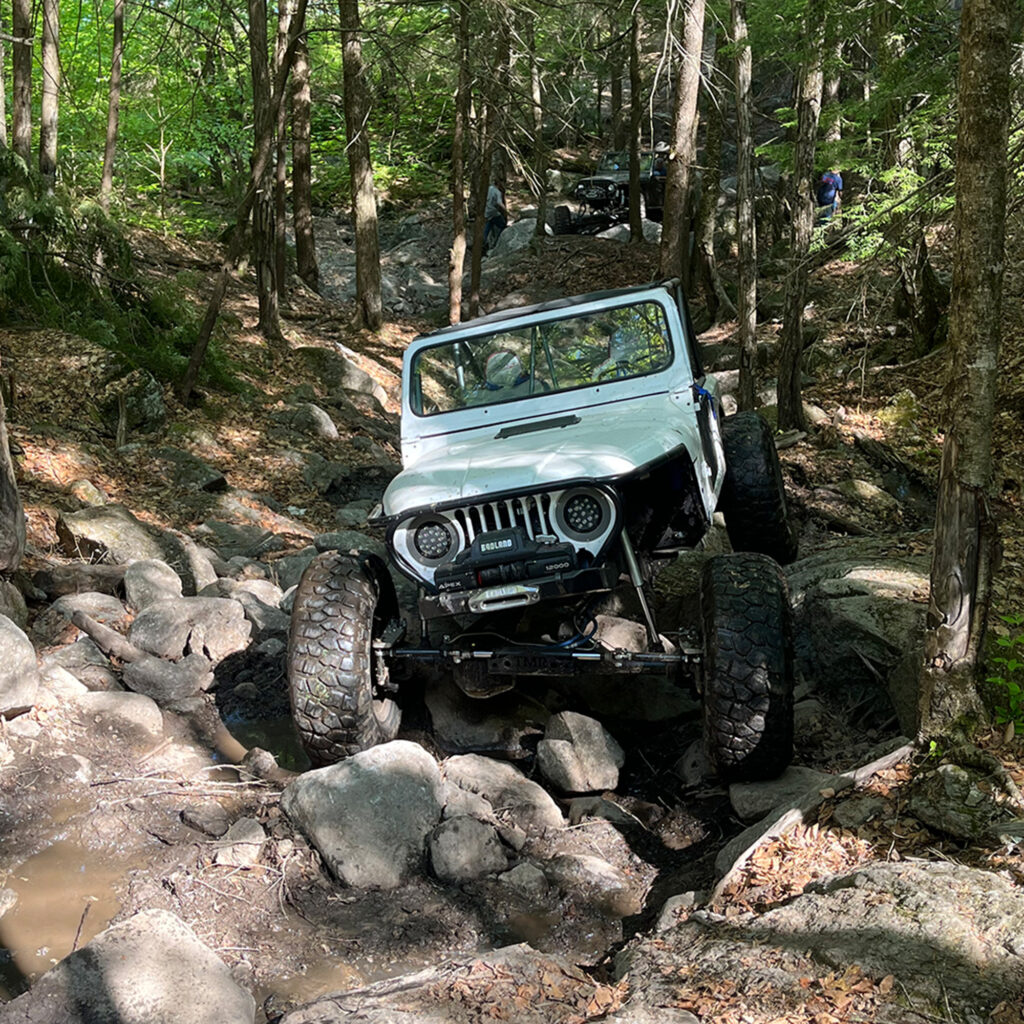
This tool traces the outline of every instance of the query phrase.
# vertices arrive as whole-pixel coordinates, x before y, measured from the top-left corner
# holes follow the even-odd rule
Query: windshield
[[[640,377],[659,372],[672,364],[672,354],[665,311],[657,302],[643,302],[537,324],[500,328],[489,334],[435,345],[417,352],[411,368],[411,400],[413,413],[431,415],[476,406],[509,402],[617,380]]]
[[[628,151],[607,152],[599,158],[596,170],[597,174],[629,171],[630,156]],[[653,152],[641,152],[639,161],[641,173],[648,171],[653,158]]]

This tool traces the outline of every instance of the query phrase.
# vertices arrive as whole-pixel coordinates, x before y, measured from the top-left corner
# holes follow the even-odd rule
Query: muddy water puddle
[[[44,972],[75,949],[91,940],[105,928],[120,908],[114,887],[132,865],[128,858],[112,857],[109,850],[97,851],[89,849],[70,839],[60,839],[11,870],[5,885],[17,895],[17,904],[0,919],[0,941],[7,954],[0,966],[0,984],[7,999],[24,990]]]

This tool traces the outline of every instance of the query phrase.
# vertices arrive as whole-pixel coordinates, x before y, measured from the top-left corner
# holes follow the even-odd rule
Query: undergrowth
[[[186,288],[194,282],[184,273],[172,282],[151,286],[141,280],[135,270],[129,245],[119,225],[93,200],[80,200],[64,190],[47,191],[41,178],[26,167],[25,163],[9,149],[0,151],[0,321],[22,322],[69,331],[117,354],[128,369],[147,369],[159,382],[174,385],[182,378],[197,338],[201,313],[186,296]],[[244,385],[214,337],[205,357],[199,381],[218,390],[239,391]]]

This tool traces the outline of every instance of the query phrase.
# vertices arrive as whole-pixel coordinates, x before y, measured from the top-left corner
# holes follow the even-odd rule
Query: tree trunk
[[[539,63],[536,52],[535,23],[532,15],[527,17],[524,28],[529,51],[531,94],[531,105],[534,152],[534,175],[536,182],[537,215],[535,225],[535,235],[542,237],[546,236],[547,216],[547,149],[543,132],[544,115],[542,86]],[[600,131],[601,111],[601,84],[598,80],[597,99],[598,132]]]
[[[616,63],[611,72],[611,93],[610,100],[611,106],[612,140],[612,148],[616,151],[620,151],[625,147],[626,137],[626,123],[623,108],[623,97],[621,63]]]
[[[59,23],[60,17],[59,0],[43,0],[42,85],[41,93],[39,171],[51,189],[56,178],[57,150],[58,100],[60,81],[59,42]]]
[[[115,0],[113,12],[113,40],[108,102],[108,113],[103,165],[100,189],[100,202],[104,212],[109,212],[112,189],[114,161],[116,150],[119,120],[124,19],[124,0]]]
[[[489,102],[484,101],[480,119],[478,158],[473,181],[473,231],[471,261],[469,311],[470,317],[474,317],[479,313],[480,291],[485,221],[486,197],[491,174],[493,147],[490,126],[491,111]]]
[[[689,257],[689,195],[691,183],[691,167],[696,157],[697,103],[699,92],[705,6],[705,0],[686,0],[682,44],[674,110],[672,154],[668,164],[665,192],[663,230],[660,254],[660,273],[663,278],[679,277],[685,281]]]
[[[458,77],[452,145],[452,170],[451,179],[453,239],[449,254],[448,280],[449,288],[449,323],[455,324],[461,321],[462,291],[466,246],[465,177],[466,132],[469,120],[471,82],[470,73],[469,0],[460,0],[453,14],[455,25]]]
[[[249,24],[249,44],[251,64],[254,111],[254,146],[269,153],[259,177],[253,207],[253,261],[256,273],[259,311],[258,329],[276,354],[283,355],[287,348],[280,323],[275,257],[274,203],[274,166],[268,157],[273,150],[275,125],[277,120],[267,52],[267,13],[266,0],[248,0]]]
[[[259,185],[266,175],[272,151],[272,139],[269,133],[265,136],[254,135],[254,146],[250,161],[250,174],[246,190],[238,207],[226,255],[217,278],[185,373],[177,390],[180,399],[184,404],[188,403],[198,380],[198,375],[212,336],[226,291],[230,275],[244,248],[246,226],[253,209]],[[275,76],[272,92],[273,104],[283,102],[285,80],[294,56],[297,35],[292,33],[284,63]],[[295,15],[295,24],[303,24],[307,0],[297,0],[298,5]],[[271,123],[276,117],[275,106]]]
[[[827,51],[829,55],[829,66],[826,71],[823,90],[822,120],[823,124],[823,140],[827,143],[839,142],[842,137],[842,113],[840,105],[841,74],[839,69],[842,67],[843,41],[832,38],[827,44]]]
[[[9,574],[17,570],[24,555],[26,540],[25,516],[19,494],[7,435],[5,407],[2,392],[0,392],[0,573]]]
[[[339,0],[344,78],[344,102],[352,203],[355,226],[357,325],[375,331],[382,327],[383,317],[377,211],[368,131],[369,101],[361,48],[361,25],[358,0]]]
[[[293,212],[297,268],[300,278],[315,291],[319,291],[319,272],[316,255],[312,209],[311,181],[312,171],[310,138],[311,125],[310,70],[306,37],[304,32],[297,37],[293,67],[292,153],[293,159]]]
[[[276,292],[279,305],[287,304],[286,255],[287,182],[287,134],[289,118],[287,104],[283,102],[277,104],[277,115],[275,121],[276,155],[274,174],[274,259]],[[288,0],[279,4],[277,33],[275,38],[274,59],[275,77],[284,60],[289,38],[294,8],[294,0]]]
[[[4,18],[0,16],[0,148],[6,148],[8,144],[6,105],[5,42],[7,27]]]
[[[780,361],[777,388],[779,429],[804,429],[801,382],[803,337],[803,320],[808,274],[807,260],[814,226],[814,198],[813,191],[816,138],[820,114],[823,82],[822,63],[826,9],[825,0],[808,0],[804,21],[805,61],[798,86],[797,105],[798,125],[794,156],[790,266],[785,293],[783,323],[780,346]]]
[[[33,33],[32,0],[13,0],[12,28],[15,39],[12,45],[13,92],[12,97],[12,149],[28,164],[31,160],[32,126],[32,87]]]
[[[640,31],[639,15],[635,11],[631,23],[629,68],[630,80],[629,180],[629,207],[630,243],[639,243],[643,241],[643,225],[641,203],[640,174],[640,142],[642,110],[641,105],[641,85],[639,63]]]
[[[722,103],[709,95],[704,123],[706,127],[704,164],[705,172],[698,213],[696,230],[698,275],[708,313],[713,323],[718,321],[720,309],[725,308],[736,314],[735,308],[727,298],[718,273],[715,246],[716,209],[719,196],[717,184],[720,180],[723,133]],[[717,33],[714,62],[716,71],[725,73],[724,33]]]
[[[752,77],[752,53],[746,23],[746,0],[731,0],[732,33],[735,50],[735,73],[737,140],[738,335],[739,349],[739,377],[738,406],[740,410],[751,410],[755,408],[756,300],[757,247],[754,208],[754,155]]]
[[[997,542],[996,527],[987,502],[992,477],[991,440],[999,368],[1010,83],[1012,0],[966,0],[961,12],[952,297],[950,316],[951,367],[946,392],[946,431],[941,468],[931,578],[931,590],[919,702],[920,738],[968,734],[983,714],[975,683],[978,658],[983,646]]]

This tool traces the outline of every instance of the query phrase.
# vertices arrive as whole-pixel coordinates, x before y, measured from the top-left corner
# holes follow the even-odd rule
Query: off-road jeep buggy
[[[628,151],[604,153],[599,160],[594,174],[580,179],[568,193],[578,206],[575,212],[567,205],[555,206],[552,215],[552,229],[555,234],[595,234],[615,224],[629,221],[630,156]],[[653,152],[644,151],[640,153],[640,192],[646,200],[655,156]]]
[[[404,356],[401,430],[403,471],[388,485],[377,520],[385,525],[392,566],[419,586],[418,643],[403,643],[405,630],[389,568],[373,554],[326,552],[311,563],[296,590],[288,656],[290,690],[296,727],[314,764],[326,764],[395,736],[400,721],[391,680],[412,658],[447,664],[463,690],[477,696],[508,688],[517,676],[619,673],[640,688],[651,672],[693,675],[702,694],[706,751],[722,777],[747,778],[776,775],[789,763],[792,747],[792,666],[787,589],[778,564],[796,555],[772,433],[757,413],[741,413],[721,421],[717,381],[703,373],[683,294],[675,281],[502,311],[415,339]],[[704,565],[701,596],[702,640],[686,643],[673,624],[655,623],[647,587],[656,565],[701,542],[719,508],[736,554],[711,557]],[[636,649],[608,649],[594,635],[595,614],[616,588],[633,596],[648,639]]]

